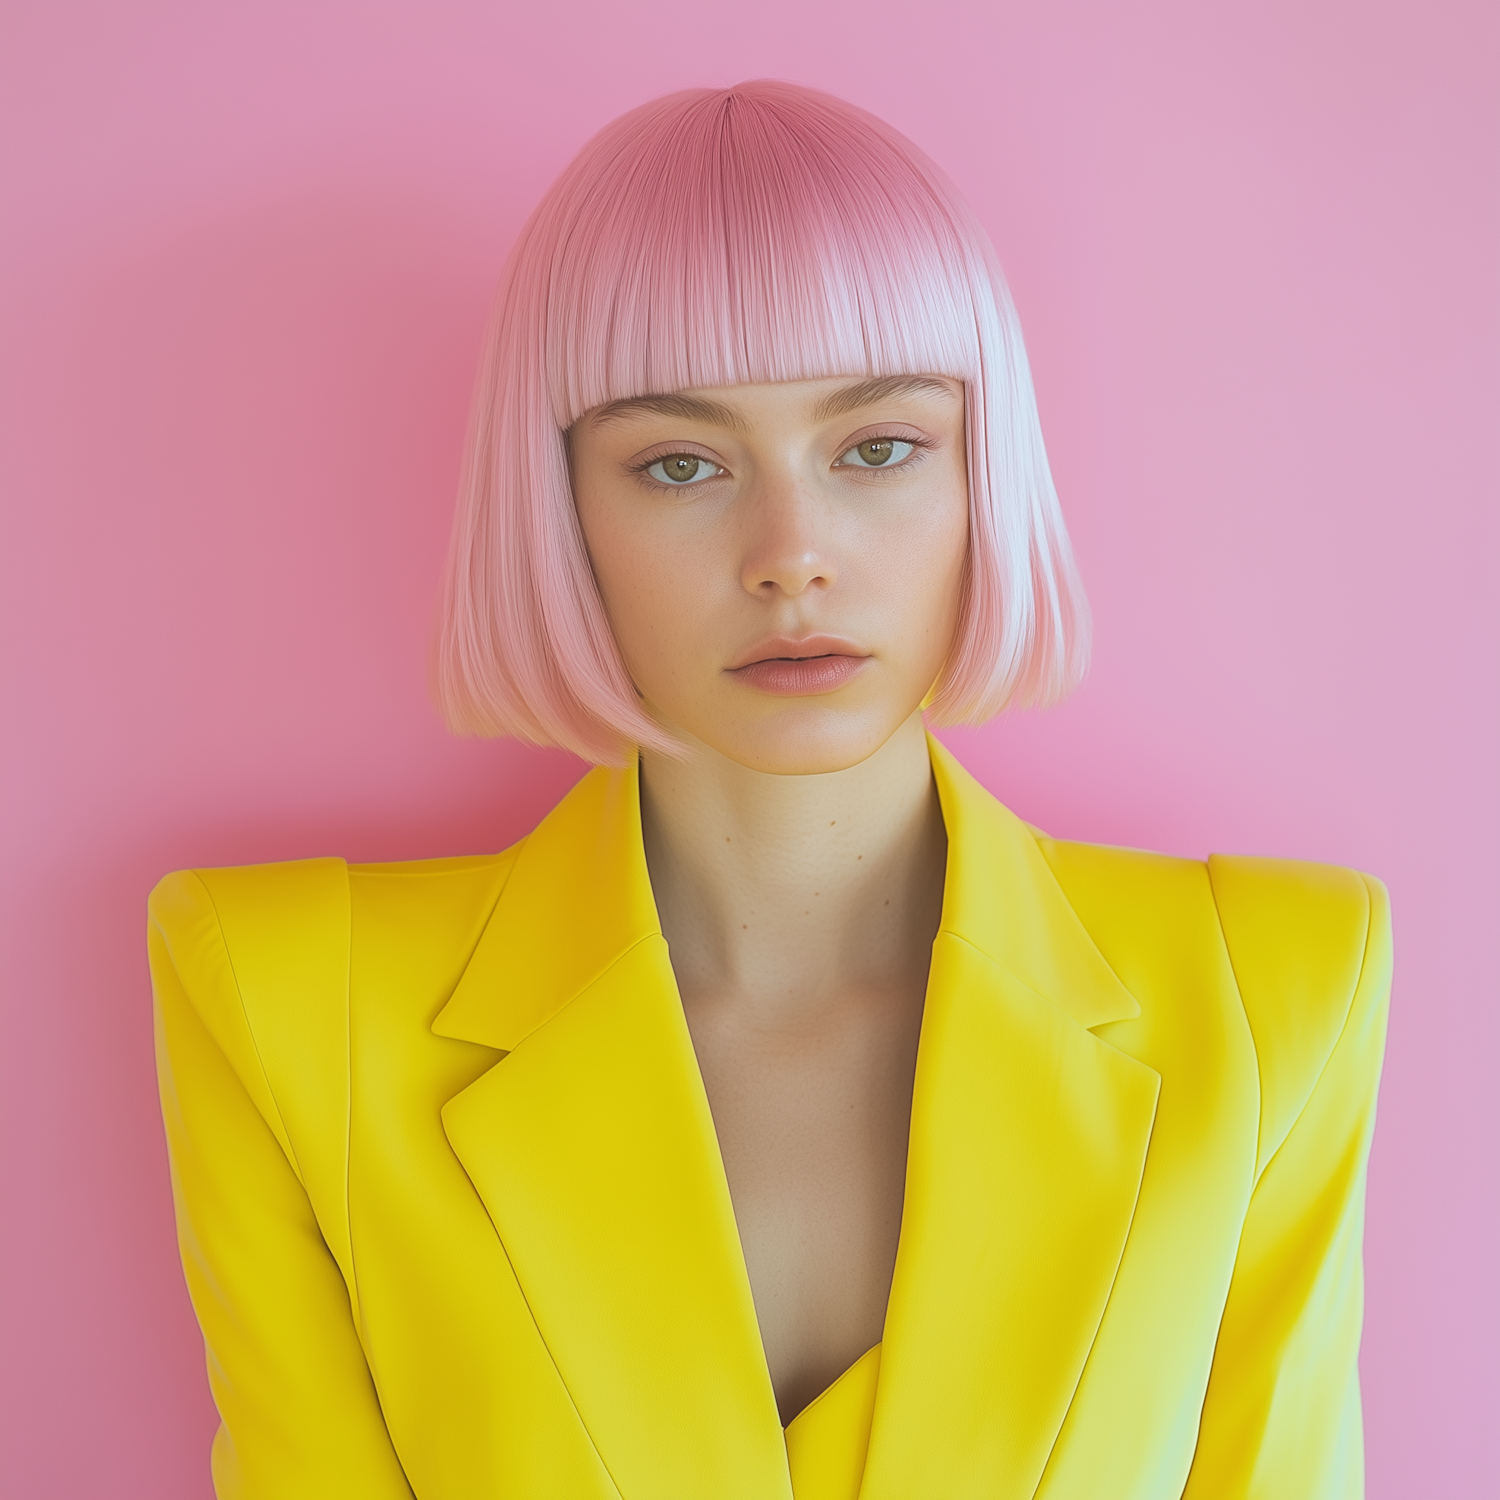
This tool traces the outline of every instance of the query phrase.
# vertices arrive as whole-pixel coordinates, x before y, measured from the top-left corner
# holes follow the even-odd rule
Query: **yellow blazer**
[[[219,1495],[288,1500],[793,1500],[793,1472],[773,1397],[716,1138],[648,882],[634,772],[592,771],[526,840],[498,856],[350,867],[337,859],[175,873],[150,898],[160,1073],[183,1257],[222,1422],[212,1453]],[[1358,1383],[1363,1192],[1391,963],[1386,895],[1378,880],[1335,867],[1247,858],[1195,861],[1048,839],[1009,814],[934,742],[932,759],[950,844],[945,893],[921,1032],[901,1238],[882,1345],[811,1409],[837,1412],[826,1473],[804,1461],[795,1500],[1219,1500],[1357,1496],[1363,1488]]]

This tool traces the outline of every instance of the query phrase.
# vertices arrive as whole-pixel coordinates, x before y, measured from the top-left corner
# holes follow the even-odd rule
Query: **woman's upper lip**
[[[821,634],[796,637],[778,635],[761,640],[742,653],[727,670],[733,671],[765,661],[780,659],[801,659],[837,655],[856,657],[864,657],[871,654],[847,638]]]

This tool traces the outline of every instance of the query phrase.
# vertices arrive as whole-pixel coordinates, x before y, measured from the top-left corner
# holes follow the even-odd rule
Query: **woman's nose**
[[[831,587],[837,579],[825,507],[814,493],[788,475],[758,487],[756,493],[748,499],[748,544],[743,561],[742,582],[747,591],[759,597],[773,592],[795,597],[812,587]]]

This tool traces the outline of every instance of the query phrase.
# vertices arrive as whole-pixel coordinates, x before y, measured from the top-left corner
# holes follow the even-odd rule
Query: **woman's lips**
[[[730,675],[759,691],[785,696],[817,695],[832,692],[843,686],[862,670],[870,659],[848,642],[810,639],[802,642],[768,642],[754,649],[755,659],[730,670]]]

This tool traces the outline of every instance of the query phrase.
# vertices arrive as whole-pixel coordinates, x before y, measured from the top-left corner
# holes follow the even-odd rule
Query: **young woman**
[[[940,172],[889,127],[825,95],[760,83],[666,97],[615,122],[583,151],[530,220],[509,267],[480,383],[447,594],[438,686],[457,728],[567,746],[599,764],[524,842],[497,856],[353,868],[336,859],[171,875],[151,900],[161,1076],[185,1262],[222,1421],[212,1457],[219,1494],[279,1500],[709,1500],[1155,1500],[1356,1496],[1362,1488],[1358,1378],[1362,1196],[1390,969],[1385,894],[1377,881],[1342,869],[1242,858],[1190,861],[1048,839],[989,797],[924,729],[1059,697],[1083,670],[1086,615],[1048,473],[1018,328],[987,239]]]

